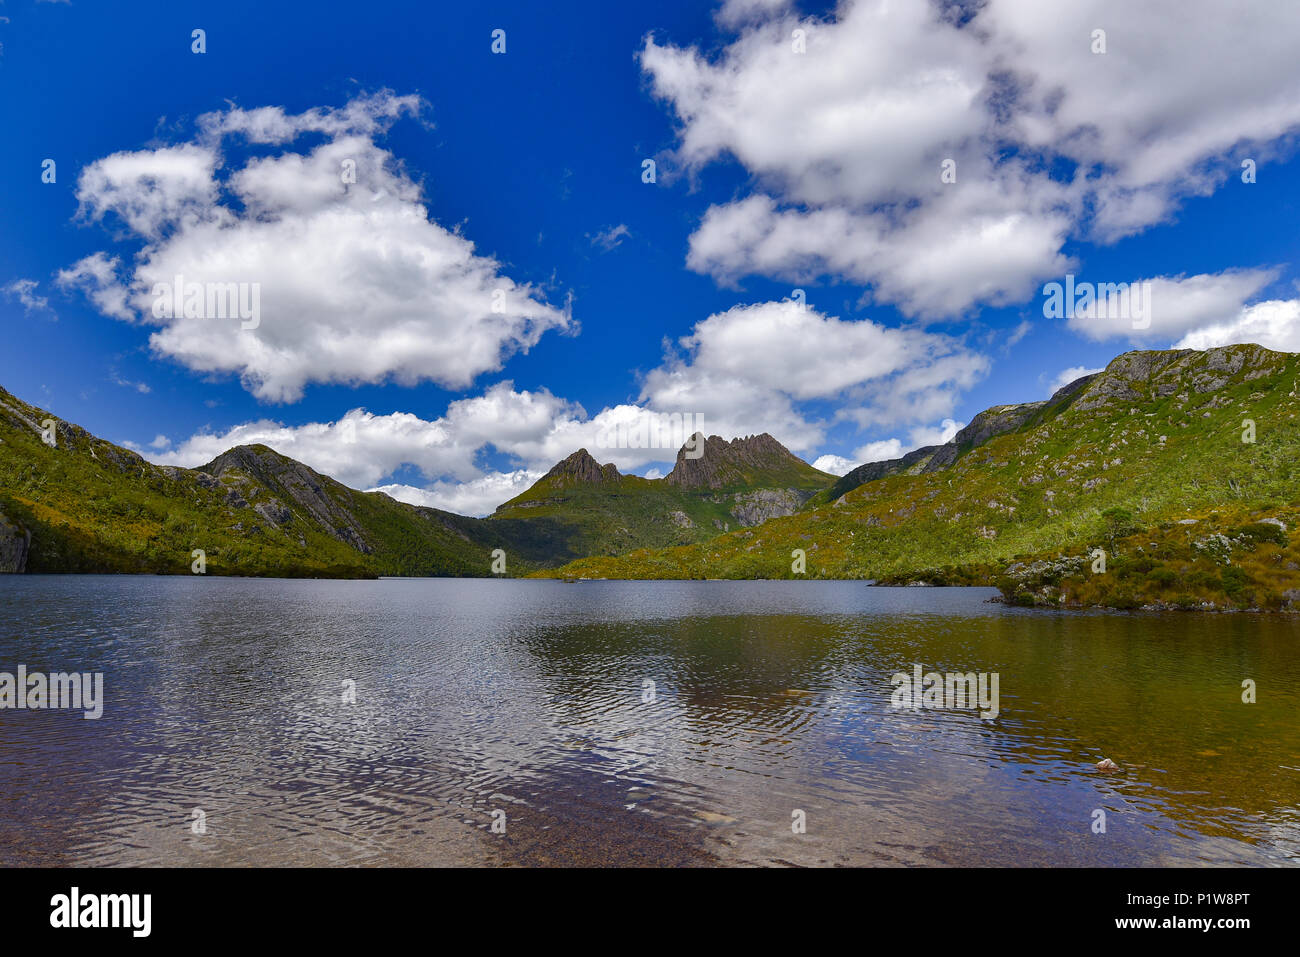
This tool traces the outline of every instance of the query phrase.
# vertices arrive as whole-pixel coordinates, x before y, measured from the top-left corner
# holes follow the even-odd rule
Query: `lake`
[[[1279,616],[1046,612],[991,604],[992,589],[876,588],[853,582],[581,582],[422,579],[343,582],[170,577],[0,576],[0,671],[103,673],[103,717],[91,721],[75,710],[0,709],[0,865],[1198,865],[1295,865],[1300,859],[1300,624]],[[997,676],[997,717],[946,700],[933,707],[899,707],[894,676],[915,670]],[[1245,680],[1255,681],[1256,703],[1242,703]],[[1094,767],[1105,756],[1119,765],[1110,775]]]

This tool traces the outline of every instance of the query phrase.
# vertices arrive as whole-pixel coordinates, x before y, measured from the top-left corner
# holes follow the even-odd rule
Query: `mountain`
[[[492,549],[505,549],[509,574],[524,572],[579,554],[563,550],[568,530],[551,522],[490,522],[400,503],[383,494],[355,491],[263,445],[239,446],[197,469],[158,466],[0,390],[0,571],[190,574],[194,550],[203,550],[207,573],[274,576],[371,577],[378,575],[489,575]],[[51,444],[41,438],[47,426]]]
[[[831,486],[809,500],[805,507],[813,508],[832,503],[863,484],[891,475],[929,473],[948,467],[960,456],[984,444],[996,436],[1015,431],[1044,418],[1053,410],[1063,405],[1098,375],[1094,374],[1079,378],[1057,390],[1049,400],[992,407],[979,413],[947,443],[915,449],[901,458],[867,463],[848,472]]]
[[[1023,605],[1300,610],[1300,398],[1300,357],[1245,344],[1217,349],[1129,352],[1040,402],[996,406],[981,413],[949,443],[917,450],[897,460],[861,466],[840,479],[812,469],[767,434],[727,440],[697,435],[678,454],[674,469],[661,480],[625,475],[580,449],[487,519],[468,518],[354,490],[264,446],[237,446],[196,470],[155,465],[0,390],[0,571],[190,573],[194,550],[203,549],[208,573],[269,576],[488,575],[495,549],[506,552],[508,575],[663,578],[857,578],[889,583],[998,585],[1006,601]]]
[[[196,550],[203,550],[206,573],[292,577],[483,576],[491,574],[494,550],[505,551],[507,575],[523,574],[587,556],[707,539],[726,530],[792,512],[834,477],[811,468],[767,435],[727,441],[700,437],[704,456],[690,460],[683,451],[671,475],[661,481],[621,475],[614,465],[599,465],[584,449],[574,453],[490,518],[478,519],[398,502],[380,492],[359,492],[263,445],[238,446],[195,469],[156,465],[0,390],[0,571],[189,574]]]
[[[550,518],[570,531],[570,546],[583,555],[617,555],[636,548],[659,547],[705,541],[731,529],[756,525],[775,516],[794,514],[809,498],[835,479],[797,458],[769,434],[728,440],[697,434],[678,451],[674,468],[661,480],[621,474],[613,464],[600,465],[584,448],[564,459],[524,492],[499,507],[490,520]],[[691,458],[691,450],[701,450],[699,455]]]
[[[914,451],[902,459],[859,467],[833,484],[797,513],[682,547],[640,550],[615,558],[587,558],[543,574],[583,577],[670,578],[797,578],[795,551],[804,551],[807,577],[849,578],[906,583],[996,584],[1013,603],[1073,606],[1289,609],[1300,604],[1300,537],[1291,533],[1300,519],[1300,357],[1249,344],[1207,350],[1139,351],[1118,356],[1103,372],[1073,382],[1044,402],[994,407],[976,417],[951,443]]]

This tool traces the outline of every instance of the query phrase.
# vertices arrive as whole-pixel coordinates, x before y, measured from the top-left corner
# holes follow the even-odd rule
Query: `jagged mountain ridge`
[[[567,457],[524,492],[498,507],[492,519],[549,517],[566,524],[586,555],[616,555],[636,548],[702,541],[733,528],[754,525],[776,515],[792,514],[811,496],[835,478],[811,467],[768,434],[730,440],[697,434],[678,450],[674,469],[664,478],[652,479],[620,474],[613,464],[600,465],[584,448]]]

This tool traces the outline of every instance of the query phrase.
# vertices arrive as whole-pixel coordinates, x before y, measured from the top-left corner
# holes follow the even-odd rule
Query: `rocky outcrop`
[[[1279,369],[1279,354],[1257,345],[1250,344],[1219,347],[1206,350],[1136,351],[1119,356],[1101,373],[1094,376],[1089,388],[1073,407],[1081,411],[1092,411],[1142,403],[1153,397],[1162,397],[1184,392],[1203,394],[1217,392],[1238,379],[1247,381],[1269,375]]]
[[[705,438],[699,432],[678,451],[674,469],[663,479],[667,484],[686,489],[719,489],[737,486],[763,484],[765,476],[786,474],[819,475],[812,467],[794,455],[768,433],[727,441],[716,435]],[[688,453],[702,447],[702,454],[692,458]]]
[[[264,487],[278,492],[295,507],[303,511],[335,538],[367,555],[374,550],[362,531],[362,522],[341,504],[342,494],[330,495],[330,489],[335,486],[340,493],[349,491],[334,480],[321,475],[302,463],[282,455],[263,445],[251,445],[232,448],[198,470],[232,486],[226,494],[226,504],[236,508],[248,507],[249,502],[237,489],[244,477],[251,478]],[[292,509],[276,497],[253,505],[253,510],[272,527],[280,528],[293,519]],[[251,500],[254,490],[250,488],[247,494]]]
[[[7,518],[4,513],[0,511],[0,573],[21,573],[25,571],[31,536],[29,531]]]
[[[557,480],[561,482],[604,483],[617,481],[621,475],[614,464],[601,465],[583,447],[555,465],[540,481]]]
[[[748,527],[760,524],[770,519],[794,514],[809,497],[808,493],[792,489],[761,489],[750,492],[737,494],[734,498],[735,504],[730,511],[740,525]]]

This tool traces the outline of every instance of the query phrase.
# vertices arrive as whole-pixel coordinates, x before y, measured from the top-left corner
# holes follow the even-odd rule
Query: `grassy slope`
[[[797,489],[807,493],[823,488],[835,478],[802,462],[774,469],[744,470],[740,481],[720,489],[684,489],[662,480],[622,474],[615,481],[598,483],[545,479],[503,505],[491,520],[514,519],[532,521],[543,517],[556,521],[555,529],[567,529],[570,536],[566,558],[596,555],[618,555],[637,548],[657,548],[708,541],[738,523],[732,513],[736,497],[762,489]]]
[[[1092,576],[1066,600],[1119,604],[1160,594],[1146,578],[1158,570],[1192,574],[1199,570],[1174,545],[1195,528],[1195,541],[1220,531],[1231,537],[1261,518],[1279,517],[1297,501],[1299,357],[1247,345],[1204,352],[1125,354],[1072,398],[960,457],[951,467],[927,474],[891,476],[857,487],[836,503],[718,537],[710,542],[665,550],[640,550],[618,558],[588,558],[547,573],[566,576],[649,578],[792,578],[792,549],[807,552],[807,577],[1004,583],[1017,595],[1030,592],[1003,579],[1002,569],[1014,561],[1084,555],[1096,546],[1113,546],[1108,576]],[[1275,606],[1293,582],[1276,544],[1239,545],[1232,575],[1238,600],[1227,593],[1219,565],[1217,588],[1198,578],[1200,599],[1240,607],[1244,595]],[[1255,421],[1256,443],[1242,442],[1244,418]],[[1152,559],[1150,544],[1165,536],[1165,549]],[[1116,520],[1131,526],[1129,535],[1117,536]],[[1186,517],[1199,518],[1196,526],[1171,524]],[[1260,562],[1279,574],[1261,577]]]
[[[509,573],[524,573],[539,566],[539,558],[561,534],[530,524],[492,523],[399,503],[382,494],[354,491],[260,445],[245,449],[250,467],[227,472],[219,481],[199,471],[153,466],[134,453],[98,439],[73,424],[59,422],[54,449],[41,442],[38,424],[54,417],[0,390],[0,510],[33,533],[27,569],[32,572],[94,572],[191,574],[192,549],[206,552],[207,574],[346,577],[385,575],[486,575],[493,547],[507,549]],[[304,476],[319,489],[319,503],[333,514],[325,522],[297,502],[284,482],[294,475]],[[256,505],[276,502],[290,512],[289,520],[278,524],[255,512]],[[356,547],[332,532],[345,524],[359,531]],[[233,488],[248,504],[232,506],[227,497]]]

